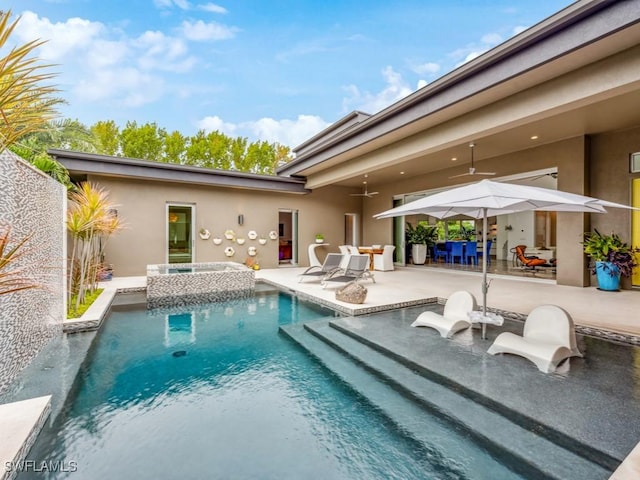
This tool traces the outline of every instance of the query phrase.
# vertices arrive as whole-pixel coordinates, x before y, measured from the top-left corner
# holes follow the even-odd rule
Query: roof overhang
[[[174,164],[155,162],[143,160],[86,153],[66,150],[51,149],[47,152],[66,167],[72,175],[96,175],[154,181],[181,183],[229,188],[270,191],[274,192],[298,194],[307,194],[311,191],[306,189],[304,179],[263,175]]]

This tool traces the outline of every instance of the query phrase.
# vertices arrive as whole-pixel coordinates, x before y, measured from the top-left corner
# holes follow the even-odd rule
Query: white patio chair
[[[476,308],[477,304],[475,297],[470,293],[466,291],[456,291],[447,300],[445,304],[443,315],[430,311],[426,311],[420,314],[417,318],[411,325],[413,327],[430,327],[436,329],[443,338],[451,338],[456,332],[470,327],[471,323],[469,319],[468,314]]]
[[[385,271],[394,271],[393,257],[393,253],[395,249],[395,245],[385,245],[382,254],[374,254],[373,256],[374,270]]]
[[[544,373],[551,373],[555,371],[561,361],[572,356],[583,357],[577,347],[573,320],[566,311],[556,305],[542,305],[533,309],[527,317],[522,336],[507,332],[501,333],[488,350],[489,354],[509,353],[521,356],[531,361]]]

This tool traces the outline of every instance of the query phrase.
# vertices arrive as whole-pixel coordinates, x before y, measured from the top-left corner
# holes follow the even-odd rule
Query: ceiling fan
[[[379,194],[379,192],[368,192],[367,184],[366,180],[364,183],[363,181],[364,187],[364,191],[365,192],[361,193],[350,194],[350,196],[360,196],[364,197],[371,198],[375,195]]]
[[[535,176],[530,178],[529,180],[533,181],[541,179],[546,177],[550,177],[554,179],[557,179],[558,177],[558,173],[556,172],[549,172],[551,173],[546,173]]]
[[[479,172],[475,170],[474,163],[474,151],[475,143],[472,142],[468,145],[471,149],[471,165],[469,168],[469,172],[467,173],[460,174],[449,177],[450,178],[455,178],[465,176],[481,175],[486,176],[492,176],[497,174],[494,172]]]

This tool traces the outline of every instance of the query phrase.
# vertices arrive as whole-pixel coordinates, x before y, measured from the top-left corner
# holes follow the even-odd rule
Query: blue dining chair
[[[439,258],[443,258],[446,264],[448,261],[448,253],[446,249],[439,249],[438,244],[434,244],[433,249],[433,257],[437,263]]]
[[[487,263],[488,265],[491,264],[491,258],[490,253],[493,240],[487,240],[487,252],[489,252],[487,256]],[[483,252],[481,251],[477,251],[477,258],[479,259],[483,256]]]
[[[461,264],[466,264],[466,259],[464,255],[464,246],[463,242],[451,242],[451,249],[449,253],[449,263],[455,263],[455,259],[459,256]]]
[[[473,241],[467,241],[465,247],[465,255],[466,263],[474,263],[477,267],[478,263],[478,259],[477,242]],[[469,261],[473,258],[473,262]]]

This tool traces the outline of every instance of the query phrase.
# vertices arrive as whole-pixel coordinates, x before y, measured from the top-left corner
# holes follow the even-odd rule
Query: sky
[[[355,109],[374,114],[574,2],[566,0],[314,0],[215,0],[0,0],[0,10],[8,10],[21,19],[10,39],[11,46],[38,39],[47,41],[35,53],[45,63],[54,64],[55,82],[66,102],[59,110],[62,118],[76,119],[88,126],[100,120],[113,120],[122,128],[127,121],[154,122],[161,128],[193,136],[198,130],[218,130],[230,136],[281,143],[293,148]]]

